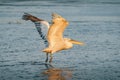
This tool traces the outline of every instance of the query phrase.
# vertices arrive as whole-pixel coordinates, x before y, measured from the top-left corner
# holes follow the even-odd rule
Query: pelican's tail
[[[74,44],[77,44],[83,46],[84,44],[85,43],[81,42],[71,39],[70,42]]]
[[[42,51],[48,53],[52,53],[52,50],[50,48],[46,48]]]
[[[23,20],[31,20],[32,22],[43,21],[45,20],[43,20],[38,18],[30,14],[26,13],[24,13],[24,15],[22,17]]]

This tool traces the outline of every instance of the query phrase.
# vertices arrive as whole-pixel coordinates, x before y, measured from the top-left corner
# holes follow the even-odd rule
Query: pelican
[[[40,19],[36,17],[29,14],[27,14],[23,15],[23,19],[26,20],[30,20],[36,24],[36,22],[40,24],[45,24],[48,28],[48,30],[47,35],[43,35],[41,29],[39,29],[37,28],[38,31],[41,36],[41,37],[45,37],[41,39],[43,39],[46,40],[48,44],[47,47],[48,48],[43,49],[43,52],[47,53],[46,54],[46,59],[45,61],[47,64],[49,56],[47,55],[50,55],[49,63],[51,63],[53,58],[53,57],[52,55],[57,52],[62,50],[66,50],[72,48],[73,46],[73,44],[81,45],[85,45],[84,44],[83,42],[80,42],[76,40],[74,40],[70,38],[64,38],[63,33],[65,29],[68,25],[69,23],[66,19],[59,15],[55,13],[52,13],[52,23],[51,25],[46,21],[42,19]],[[41,28],[40,25],[39,27]]]

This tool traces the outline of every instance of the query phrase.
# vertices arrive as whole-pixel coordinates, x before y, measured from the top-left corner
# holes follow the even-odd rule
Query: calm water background
[[[51,13],[54,12],[58,13],[67,19],[70,23],[64,33],[65,37],[70,37],[70,38],[85,42],[86,46],[81,46],[75,45],[72,49],[64,51],[59,52],[55,54],[54,55],[53,65],[55,69],[59,69],[59,70],[64,77],[65,74],[69,74],[73,75],[68,77],[72,79],[66,79],[69,80],[120,80],[120,0],[32,0],[7,0],[1,0],[0,3],[0,80],[47,80],[49,76],[50,75],[44,74],[43,75],[44,72],[50,70],[44,65],[45,55],[41,50],[45,47],[44,44],[43,40],[39,37],[39,35],[36,30],[33,23],[29,21],[22,21],[21,17],[25,11],[32,14],[40,18],[42,18],[48,21],[51,21]]]

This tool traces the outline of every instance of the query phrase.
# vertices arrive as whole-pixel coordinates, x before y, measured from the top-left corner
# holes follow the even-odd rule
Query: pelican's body
[[[65,49],[69,47],[69,48],[72,47],[72,44],[68,42],[68,39],[64,39],[63,36],[63,32],[66,27],[68,24],[68,23],[64,18],[60,17],[58,18],[53,18],[52,22],[54,23],[50,26],[50,27],[47,34],[47,39],[49,44],[48,48],[47,48],[44,50],[42,51],[49,53],[54,53],[61,50]]]
[[[30,16],[29,20],[31,20],[33,22],[37,21],[38,22],[45,24],[48,28],[47,37],[46,38],[48,42],[48,44],[47,48],[44,49],[43,52],[46,52],[47,55],[46,62],[48,62],[48,54],[50,54],[50,60],[49,61],[51,64],[52,60],[52,54],[59,51],[64,50],[71,48],[72,48],[73,44],[76,44],[83,45],[83,43],[75,40],[73,40],[69,38],[65,38],[63,37],[63,33],[65,29],[68,25],[69,24],[67,20],[60,16],[60,15],[53,13],[52,16],[52,24],[49,26],[48,22],[45,21],[41,19],[36,18],[38,19],[35,18],[37,17],[32,16],[32,19]],[[25,15],[24,17],[26,17]]]

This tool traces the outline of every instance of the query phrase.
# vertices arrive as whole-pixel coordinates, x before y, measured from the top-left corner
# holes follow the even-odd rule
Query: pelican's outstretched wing
[[[45,44],[47,43],[46,34],[48,30],[49,26],[49,23],[46,21],[42,19],[40,19],[30,14],[26,13],[25,12],[22,18],[24,20],[30,20],[34,23],[36,28],[39,33],[41,38],[44,40]],[[44,25],[46,26],[48,27],[44,27]],[[47,28],[47,29],[46,30],[46,28]],[[45,34],[45,32],[46,32],[46,33]]]
[[[64,30],[68,25],[68,21],[64,19],[64,18],[57,14],[53,13],[52,16],[52,24],[49,29],[48,32],[47,37],[49,44],[49,46],[53,47],[56,43],[57,42],[62,41],[63,41],[63,34]],[[63,42],[59,42],[61,43]]]

